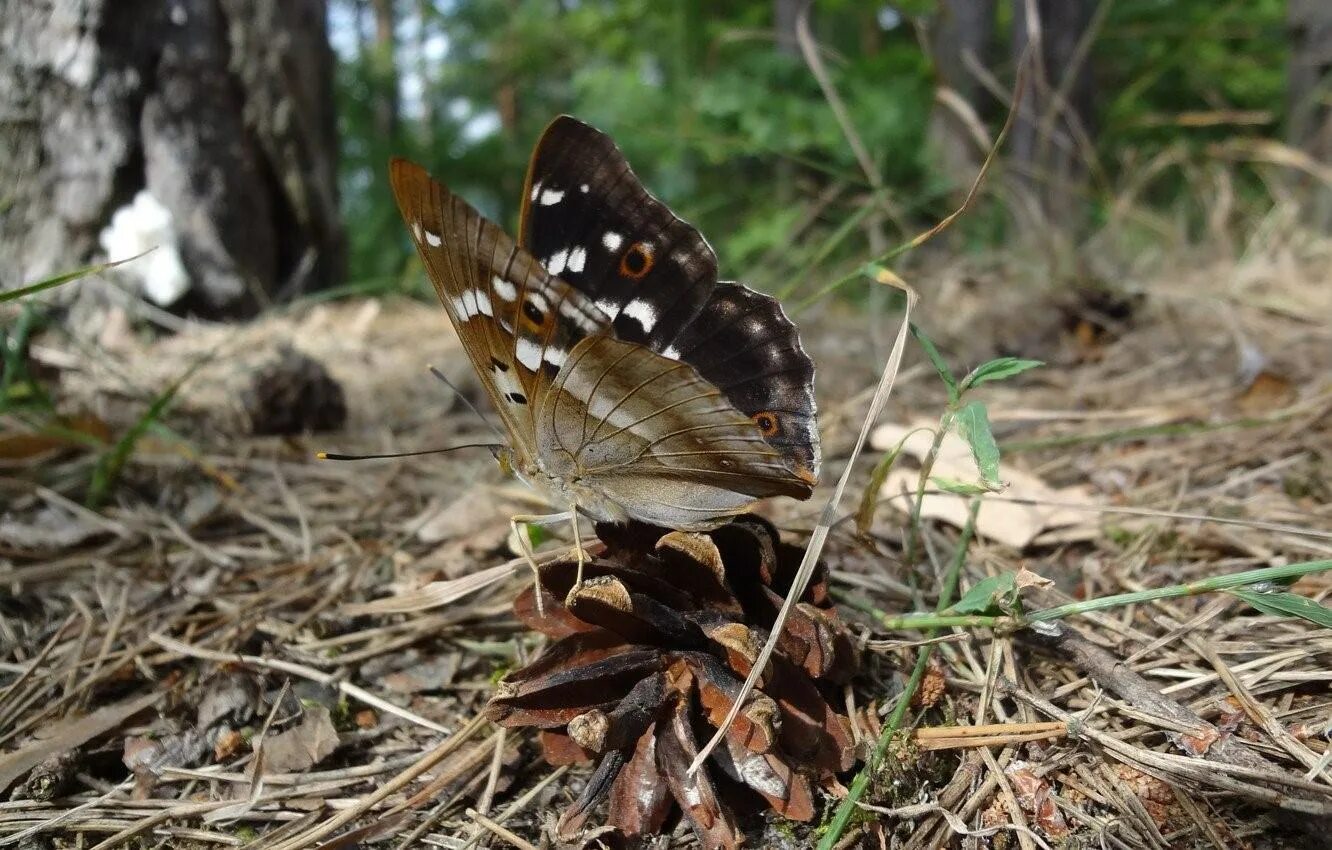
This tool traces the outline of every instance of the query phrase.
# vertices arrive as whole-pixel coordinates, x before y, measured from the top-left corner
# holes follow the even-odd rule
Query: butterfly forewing
[[[717,257],[702,236],[644,188],[610,137],[566,115],[549,124],[531,158],[523,206],[521,242],[556,273],[596,301],[614,320],[612,330],[616,338],[643,343],[664,356],[690,363],[756,425],[768,443],[783,452],[809,491],[818,480],[820,461],[813,383],[814,365],[800,345],[798,333],[775,299],[738,284],[716,282]],[[649,246],[653,253],[647,273],[637,276],[643,256],[636,246]]]
[[[599,335],[578,342],[538,411],[537,448],[551,472],[566,480],[579,480],[608,495],[634,519],[676,528],[705,527],[715,519],[740,512],[757,498],[779,494],[805,496],[809,485],[795,474],[784,455],[765,441],[750,418],[738,411],[718,388],[702,378],[690,364],[661,356],[642,346]]]
[[[646,345],[659,353],[667,350],[676,333],[701,311],[717,281],[717,257],[699,232],[647,192],[609,136],[566,115],[548,125],[532,155],[523,203],[520,243],[545,263],[550,272],[560,276],[592,299],[612,320],[616,337]]]
[[[515,450],[525,459],[536,458],[535,413],[541,397],[578,341],[589,334],[605,333],[609,320],[584,296],[557,278],[499,228],[413,163],[395,158],[389,171],[398,205],[431,280],[480,379],[506,426]]]

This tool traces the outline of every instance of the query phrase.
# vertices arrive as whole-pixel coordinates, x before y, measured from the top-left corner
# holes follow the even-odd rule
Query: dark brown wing
[[[525,183],[519,242],[547,265],[548,269],[587,295],[612,321],[615,337],[646,345],[659,352],[667,348],[677,332],[697,315],[707,301],[717,280],[717,258],[698,230],[674,215],[669,208],[647,192],[611,139],[596,129],[568,116],[560,116],[546,128],[533,153]]]
[[[734,283],[717,283],[717,258],[703,236],[645,189],[613,141],[601,131],[565,115],[549,124],[532,154],[523,202],[520,243],[562,278],[591,298],[611,319],[615,337],[644,344],[660,355],[689,363],[759,427],[767,442],[791,458],[792,468],[812,487],[818,480],[820,456],[813,385],[814,365],[801,347],[798,333],[775,299]]]

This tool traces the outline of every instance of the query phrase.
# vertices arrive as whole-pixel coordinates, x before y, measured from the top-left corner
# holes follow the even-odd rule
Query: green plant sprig
[[[989,424],[987,409],[983,402],[967,399],[967,392],[985,383],[1006,379],[1043,365],[1042,361],[1005,357],[986,362],[960,380],[955,377],[932,341],[917,325],[911,324],[911,331],[947,389],[949,400],[936,427],[932,429],[933,438],[921,465],[908,525],[904,559],[908,565],[915,564],[919,554],[923,503],[928,485],[933,482],[942,489],[966,495],[977,495],[1002,489],[999,474],[1000,451]],[[980,477],[976,484],[933,479],[932,473],[945,437],[954,426],[970,447]],[[875,498],[893,463],[900,455],[902,447],[900,443],[885,454],[874,471],[870,484],[862,499],[862,509],[858,518],[862,532],[867,531],[872,518]]]
[[[889,630],[927,630],[950,627],[985,628],[1013,631],[1039,623],[1147,602],[1219,592],[1230,592],[1264,614],[1300,617],[1325,628],[1332,628],[1332,609],[1298,594],[1260,589],[1263,584],[1282,584],[1306,575],[1332,570],[1332,559],[1251,570],[1158,588],[1094,598],[1026,613],[995,613],[1001,606],[996,601],[1013,590],[1015,573],[1004,573],[994,577],[995,582],[977,585],[955,605],[945,610],[895,615],[874,612],[882,627]]]

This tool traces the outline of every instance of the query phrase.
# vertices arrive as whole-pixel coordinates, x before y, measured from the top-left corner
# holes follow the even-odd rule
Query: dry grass
[[[141,442],[112,505],[98,516],[76,506],[92,460],[73,451],[4,461],[0,539],[0,739],[0,845],[78,847],[540,847],[552,814],[574,795],[585,772],[544,766],[525,737],[500,732],[479,717],[495,676],[539,648],[507,610],[521,575],[443,609],[408,615],[350,616],[348,606],[507,561],[507,515],[533,511],[532,495],[499,480],[487,455],[343,465],[313,462],[314,450],[404,450],[460,442],[482,429],[423,369],[433,361],[475,391],[441,312],[428,305],[363,303],[316,307],[242,328],[209,328],[150,344],[108,322],[99,342],[82,347],[48,333],[34,355],[60,371],[59,398],[123,431],[158,390],[204,353],[218,353],[185,387],[167,425]],[[1080,534],[1052,535],[1021,552],[978,538],[967,557],[963,585],[1021,565],[1055,582],[1027,599],[1035,607],[1332,555],[1332,399],[1331,246],[1310,241],[1237,257],[1207,257],[1122,281],[1147,297],[1098,335],[1085,304],[1023,285],[1021,266],[945,270],[932,276],[921,320],[954,362],[970,366],[999,350],[1050,360],[1050,367],[984,393],[1009,464],[1059,487],[1079,485],[1104,508]],[[1145,604],[1080,617],[1051,633],[955,629],[938,638],[919,726],[956,728],[904,737],[846,837],[847,846],[925,848],[941,846],[1274,847],[1313,844],[1331,832],[1332,635],[1305,622],[1260,615],[1226,595]],[[959,532],[941,523],[926,528],[927,565],[913,573],[899,564],[902,516],[883,507],[872,530],[879,555],[842,524],[827,547],[838,589],[865,640],[866,673],[849,697],[870,740],[912,662],[919,633],[882,633],[869,612],[926,611]],[[347,394],[347,430],[315,439],[245,437],[244,388],[281,341],[322,362]],[[821,373],[828,480],[834,479],[875,378],[865,318],[832,306],[804,319]],[[928,368],[905,368],[887,417],[901,422],[937,415],[945,395]],[[756,822],[756,845],[808,846],[808,830]],[[810,527],[817,498],[807,505],[775,504],[764,509],[795,535]],[[1326,573],[1300,581],[1298,591],[1322,600],[1332,589]],[[1192,514],[1240,521],[1228,524],[1181,518]]]

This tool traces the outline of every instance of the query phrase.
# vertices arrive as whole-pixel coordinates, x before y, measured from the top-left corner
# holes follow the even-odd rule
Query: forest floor
[[[424,368],[433,362],[475,400],[479,389],[439,307],[399,299],[303,305],[240,327],[192,326],[179,335],[144,335],[115,313],[93,335],[41,334],[29,353],[73,431],[124,434],[169,384],[193,368],[168,411],[142,434],[101,511],[82,506],[99,454],[53,441],[20,440],[12,418],[0,433],[0,845],[26,847],[547,847],[559,814],[585,787],[587,767],[547,765],[530,731],[500,729],[482,715],[499,677],[536,656],[542,643],[511,611],[530,574],[518,568],[453,604],[399,614],[356,607],[490,569],[514,559],[508,517],[544,511],[539,496],[502,477],[485,450],[390,461],[316,462],[314,452],[405,451],[491,438],[484,425]],[[962,589],[1025,567],[1027,611],[1332,557],[1332,245],[1292,245],[1257,256],[1182,258],[1147,278],[1115,282],[1137,295],[1027,285],[1005,264],[932,271],[918,321],[959,373],[999,353],[1042,359],[1047,366],[981,389],[1001,449],[1007,491],[986,497],[962,569]],[[913,718],[841,840],[846,847],[1332,847],[1332,631],[1224,593],[1195,593],[1084,612],[1042,629],[983,619],[940,631]],[[862,656],[860,675],[842,692],[863,755],[915,664],[924,633],[890,621],[903,612],[932,611],[967,509],[957,495],[927,495],[921,563],[903,566],[904,499],[922,452],[908,450],[863,535],[852,521],[837,524],[825,550],[831,592]],[[849,453],[900,315],[824,304],[799,320],[819,368],[825,483],[808,503],[777,500],[761,509],[795,543],[806,538]],[[938,420],[948,396],[918,348],[911,347],[868,455],[852,478],[842,514],[855,515],[875,458],[909,427]],[[826,813],[803,825],[757,815],[740,821],[753,846],[812,847],[826,829]],[[313,437],[254,434],[286,401],[342,427]],[[1318,601],[1332,593],[1332,572],[1310,572],[1289,589]],[[986,747],[957,736],[966,725],[993,727]],[[831,812],[845,786],[829,782],[818,806]],[[683,825],[664,846],[695,846]]]

